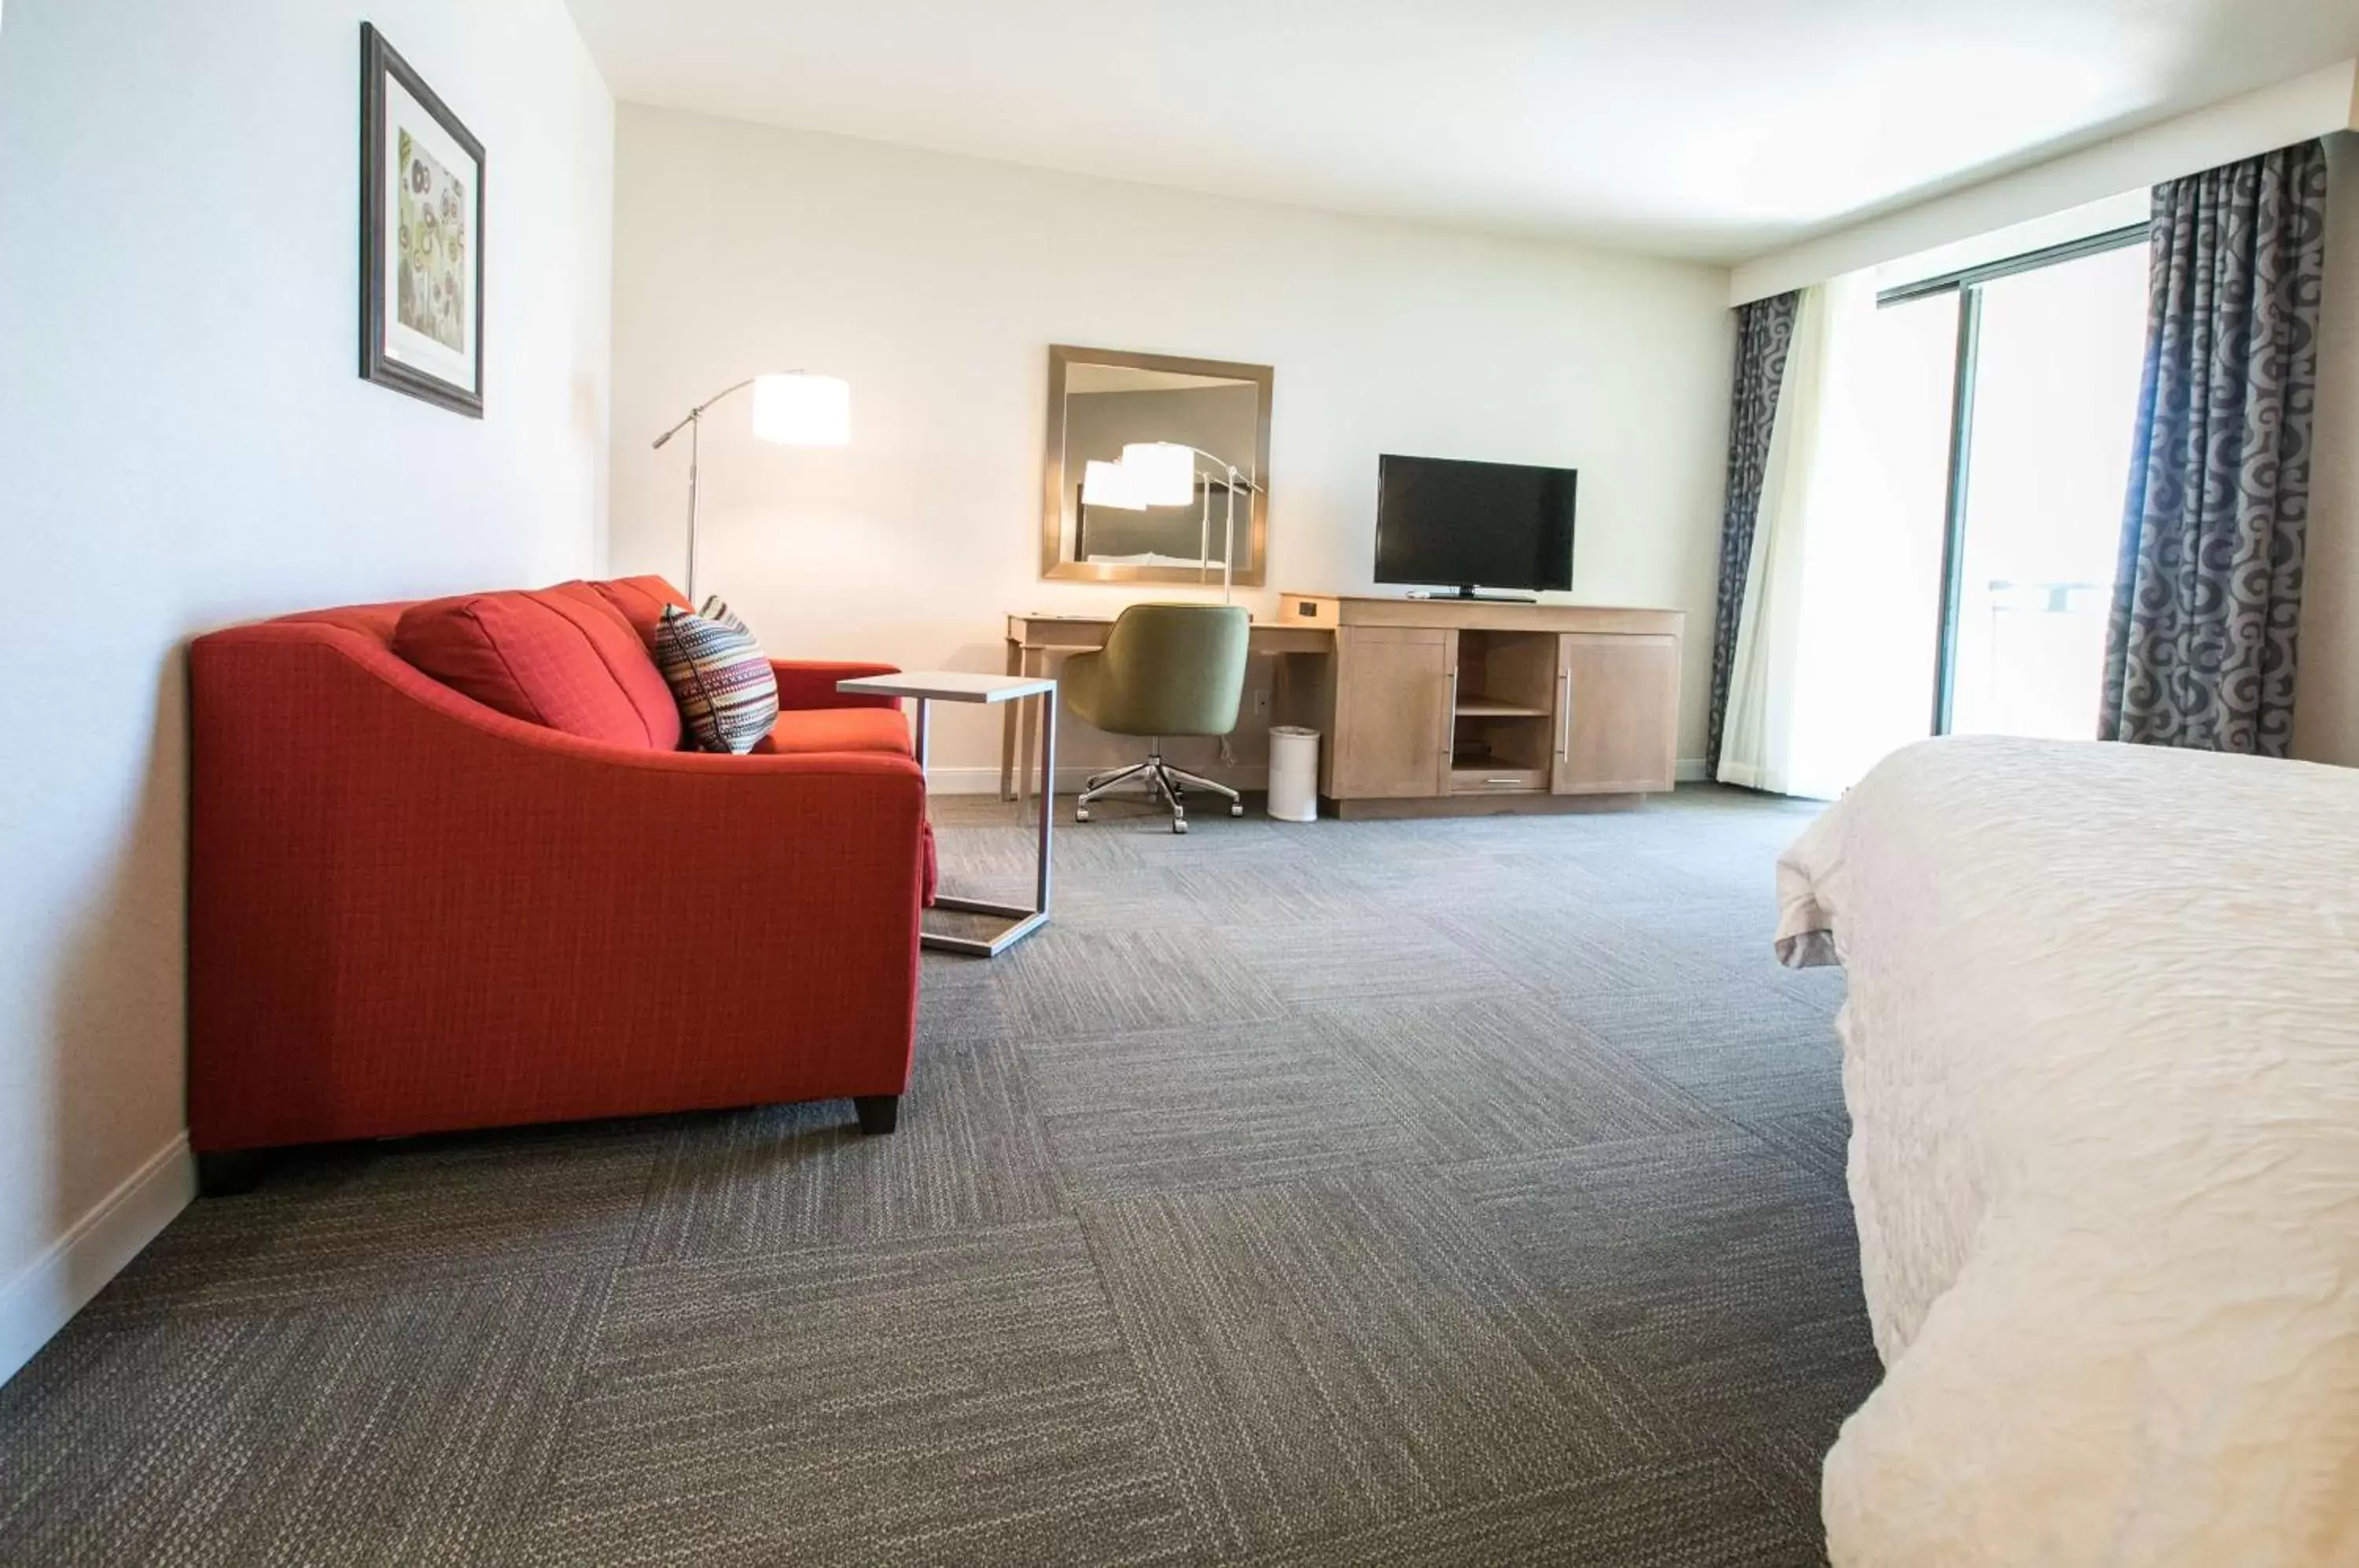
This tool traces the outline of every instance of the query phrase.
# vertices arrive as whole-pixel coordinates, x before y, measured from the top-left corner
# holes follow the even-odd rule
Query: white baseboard
[[[928,785],[930,791],[945,796],[995,794],[999,785],[999,769],[992,767],[932,767],[928,769]],[[1266,767],[1240,767],[1211,770],[1209,776],[1241,790],[1256,791],[1266,789]],[[1096,766],[1066,767],[1060,765],[1058,790],[1068,795],[1079,789],[1088,774],[1099,770]],[[1704,758],[1680,758],[1676,763],[1675,779],[1683,784],[1708,780]]]
[[[942,795],[990,795],[998,792],[1000,775],[996,767],[929,767],[927,774],[929,790]],[[1204,769],[1205,775],[1239,790],[1256,791],[1266,789],[1266,767],[1238,767]],[[1058,769],[1058,789],[1060,794],[1078,792],[1090,774],[1123,765],[1116,762],[1067,767],[1061,763]]]
[[[78,1221],[47,1250],[0,1288],[0,1383],[5,1383],[181,1212],[195,1195],[195,1169],[185,1132],[175,1137]]]

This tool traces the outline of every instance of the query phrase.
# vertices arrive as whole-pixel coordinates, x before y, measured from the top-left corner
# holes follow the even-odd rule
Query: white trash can
[[[1290,725],[1271,727],[1267,807],[1267,816],[1277,820],[1306,822],[1317,820],[1317,783],[1320,735],[1316,730]]]

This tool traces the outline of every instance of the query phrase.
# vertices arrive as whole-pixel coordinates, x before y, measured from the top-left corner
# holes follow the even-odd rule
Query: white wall
[[[742,406],[714,414],[704,442],[702,574],[781,656],[876,657],[911,667],[1001,668],[1003,615],[1025,608],[1098,609],[1156,594],[1038,578],[1047,349],[1052,342],[1261,363],[1275,366],[1269,590],[1240,596],[1274,610],[1277,590],[1369,590],[1377,453],[1397,452],[1577,465],[1582,474],[1573,598],[1682,608],[1690,613],[1682,757],[1701,756],[1733,330],[1723,271],[1231,201],[625,104],[617,125],[614,567],[679,574],[686,452],[647,444],[697,399],[756,370],[806,367],[844,376],[853,387],[853,445],[839,452],[797,452],[753,444]],[[975,787],[995,768],[997,726],[980,713],[951,711],[937,721],[940,782]],[[1238,735],[1240,757],[1252,761],[1251,722]]]
[[[2299,650],[2293,755],[2308,759],[2359,768],[2359,135],[2346,133],[2328,138],[2330,185],[2326,270],[2321,317],[2320,379],[2313,427],[2312,497]]]
[[[557,578],[595,567],[603,536],[610,291],[613,103],[560,0],[374,0],[365,12],[487,147],[487,419],[477,423],[359,380],[355,367],[359,6],[326,0],[9,0],[0,53],[0,510],[15,608],[0,629],[0,1377],[7,1373],[185,1197],[182,939],[185,792],[184,638],[209,626],[296,608]]]
[[[1845,272],[1956,242],[2353,126],[2359,61],[2343,62],[1945,195],[1908,205],[1788,248],[1747,260],[1732,272],[1731,303],[1739,303],[1820,282]]]

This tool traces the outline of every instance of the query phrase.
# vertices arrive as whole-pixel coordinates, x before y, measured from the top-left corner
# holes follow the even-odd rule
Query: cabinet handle
[[[1449,700],[1445,718],[1440,754],[1445,759],[1454,754],[1454,730],[1459,692],[1459,670],[1454,667],[1449,671]]]
[[[1560,729],[1558,754],[1560,758],[1569,757],[1570,724],[1571,713],[1571,669],[1568,666],[1560,671],[1560,691],[1559,713]]]

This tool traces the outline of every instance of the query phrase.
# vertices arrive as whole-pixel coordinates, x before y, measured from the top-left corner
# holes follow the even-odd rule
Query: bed
[[[1842,963],[1849,992],[1838,1022],[1853,1132],[1847,1159],[1866,1301],[1886,1378],[1843,1428],[1826,1462],[1821,1502],[1836,1568],[2019,1564],[2359,1565],[2359,770],[2113,745],[1955,737],[1899,751],[1816,822],[1780,860],[1778,951],[1788,964]]]

